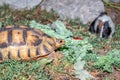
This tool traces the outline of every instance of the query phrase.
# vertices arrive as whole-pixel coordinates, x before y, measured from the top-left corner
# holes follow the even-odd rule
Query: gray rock
[[[88,23],[90,20],[90,22],[94,20],[100,13],[101,12],[105,11],[103,3],[101,0],[42,0],[44,1],[40,4],[41,8],[47,10],[48,12],[52,10],[54,10],[60,17],[60,18],[64,20],[68,18],[71,19],[76,19],[76,18],[80,19],[80,21],[84,24]]]
[[[4,5],[2,4],[7,4],[12,8],[20,10],[23,9],[31,9],[35,7],[36,5],[41,4],[39,3],[43,0],[0,0],[0,6]]]

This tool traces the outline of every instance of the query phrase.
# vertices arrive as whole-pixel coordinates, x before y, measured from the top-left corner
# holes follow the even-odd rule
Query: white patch
[[[112,20],[109,16],[105,15],[101,15],[103,16],[98,17],[96,21],[95,22],[94,28],[96,32],[97,31],[98,23],[99,25],[99,20],[101,20],[104,24],[107,20],[109,23],[109,27],[111,28],[111,32],[109,36],[111,38],[113,34],[115,31],[115,26]],[[100,38],[102,38],[102,34],[104,26],[102,26],[100,33]]]

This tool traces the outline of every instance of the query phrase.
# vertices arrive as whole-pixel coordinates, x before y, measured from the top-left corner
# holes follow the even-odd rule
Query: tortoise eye
[[[62,43],[64,41],[61,40],[58,42]]]
[[[63,40],[57,40],[58,43],[63,43]]]

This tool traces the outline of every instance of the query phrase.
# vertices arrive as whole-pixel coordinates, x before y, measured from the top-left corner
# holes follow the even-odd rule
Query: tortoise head
[[[55,48],[58,48],[65,44],[65,40],[61,39],[53,38],[55,39],[53,39],[55,44]]]
[[[49,45],[50,45],[56,49],[61,47],[61,46],[65,44],[65,40],[61,39],[54,38],[50,37],[51,38],[47,37],[47,41]]]

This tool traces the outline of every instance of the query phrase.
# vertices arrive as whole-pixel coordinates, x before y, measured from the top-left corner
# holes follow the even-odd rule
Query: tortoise
[[[0,28],[0,62],[2,62],[6,61],[10,59],[11,60],[29,60],[36,59],[34,60],[41,59],[41,57],[51,56],[50,55],[51,53],[55,53],[55,50],[59,48],[66,43],[65,42],[63,39],[58,39],[54,37],[52,37],[46,34],[39,29],[31,28],[27,26],[13,25],[15,26],[8,26]]]

